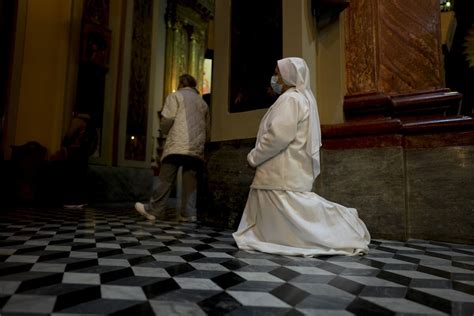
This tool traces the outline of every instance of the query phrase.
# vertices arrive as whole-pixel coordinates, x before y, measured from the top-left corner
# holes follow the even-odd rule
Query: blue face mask
[[[278,77],[274,75],[274,76],[271,77],[271,86],[275,93],[277,93],[279,96],[282,92],[282,88],[283,88],[282,84],[278,83]]]

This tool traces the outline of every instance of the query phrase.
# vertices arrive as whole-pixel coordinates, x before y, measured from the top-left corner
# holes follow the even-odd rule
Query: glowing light
[[[172,91],[173,93],[177,91],[175,90],[174,88]]]
[[[447,1],[449,2],[446,2],[445,6],[446,4],[446,7],[450,8],[448,7],[451,7],[451,2]]]
[[[130,137],[132,141],[133,140],[136,138],[133,136]]]

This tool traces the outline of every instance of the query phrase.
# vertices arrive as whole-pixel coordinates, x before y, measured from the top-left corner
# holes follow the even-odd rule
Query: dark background
[[[269,107],[275,101],[277,96],[273,94],[269,84],[275,68],[277,60],[282,59],[282,0],[233,0],[231,4],[231,60],[229,112],[240,112]]]

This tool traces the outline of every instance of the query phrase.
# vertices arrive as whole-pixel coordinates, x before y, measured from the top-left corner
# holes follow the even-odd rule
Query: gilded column
[[[203,84],[204,72],[204,62],[205,58],[206,42],[205,31],[201,30],[199,36],[200,40],[197,42],[199,43],[198,48],[198,55],[197,72],[197,77],[199,89],[202,93]]]
[[[346,65],[347,91],[348,95],[367,92],[373,92],[378,90],[378,62],[377,29],[378,25],[377,21],[378,17],[377,12],[377,2],[373,0],[352,0],[349,9],[346,10],[346,30],[345,34],[346,48]]]
[[[198,77],[198,68],[197,66],[199,62],[199,42],[197,33],[193,30],[190,35],[189,38],[189,46],[188,67],[188,73],[195,77],[196,79],[200,79]]]
[[[177,89],[173,85],[172,75],[174,67],[173,60],[174,53],[175,47],[174,47],[176,27],[176,9],[172,2],[168,4],[166,15],[165,17],[166,23],[166,43],[165,66],[165,79],[164,94],[165,98],[173,89]]]
[[[190,45],[189,49],[190,51],[189,56],[188,69],[189,73],[195,77],[198,83],[198,88],[201,92],[203,81],[202,83],[205,49],[205,35],[203,30],[195,29],[190,37]]]
[[[166,36],[166,42],[165,75],[165,80],[164,95],[167,96],[172,90],[172,82],[171,77],[172,79],[171,72],[173,67],[172,65],[172,61],[171,56],[173,56],[173,48],[174,48],[172,44],[174,40],[174,32],[173,27],[170,22],[167,23]]]

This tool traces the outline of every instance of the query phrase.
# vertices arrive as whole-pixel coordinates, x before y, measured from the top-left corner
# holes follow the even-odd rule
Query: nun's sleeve
[[[295,139],[297,130],[299,111],[298,100],[293,97],[287,97],[276,105],[269,117],[267,119],[268,128],[257,139],[255,148],[248,154],[247,158],[248,162],[252,167],[256,167],[268,160],[287,148],[290,143]]]

